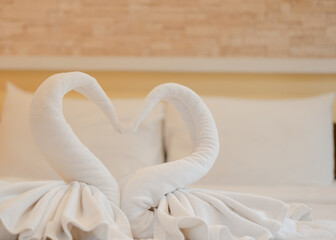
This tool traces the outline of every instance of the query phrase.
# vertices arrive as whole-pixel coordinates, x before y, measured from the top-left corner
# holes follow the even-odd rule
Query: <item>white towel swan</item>
[[[163,240],[175,240],[190,239],[194,240],[249,239],[289,239],[303,237],[336,237],[336,222],[330,222],[326,223],[316,222],[312,224],[298,221],[311,219],[310,209],[303,205],[288,205],[281,201],[265,197],[245,194],[197,189],[184,189],[184,187],[195,182],[206,174],[212,166],[218,154],[218,138],[215,123],[209,110],[199,96],[191,90],[178,84],[163,84],[152,90],[146,99],[144,107],[134,124],[133,131],[135,131],[143,119],[160,100],[165,100],[171,103],[178,109],[189,128],[193,144],[193,153],[179,160],[139,170],[131,177],[122,190],[121,206],[130,221],[133,234],[135,238],[153,238]]]
[[[114,178],[101,162],[81,143],[65,120],[62,111],[62,103],[64,95],[71,90],[75,90],[83,94],[93,101],[101,108],[116,130],[119,130],[118,121],[112,105],[110,101],[98,84],[95,79],[86,74],[78,72],[54,74],[40,86],[33,98],[30,117],[32,133],[38,145],[51,165],[56,169],[66,182],[60,181],[52,181],[30,182],[26,181],[12,182],[0,181],[0,231],[1,239],[29,239],[53,239],[57,240],[76,239],[132,239],[129,223],[124,213],[119,209],[120,194],[118,186]]]

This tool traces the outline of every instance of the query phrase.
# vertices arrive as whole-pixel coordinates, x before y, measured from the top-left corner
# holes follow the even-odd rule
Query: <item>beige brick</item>
[[[258,57],[308,57],[315,58],[336,57],[336,0],[196,0],[171,0],[167,1],[147,0],[71,0],[48,1],[42,0],[29,1],[11,0],[0,0],[0,54],[12,56],[19,55],[59,55],[92,56],[96,55],[109,56],[193,56],[210,57],[214,56],[223,57],[229,56]]]

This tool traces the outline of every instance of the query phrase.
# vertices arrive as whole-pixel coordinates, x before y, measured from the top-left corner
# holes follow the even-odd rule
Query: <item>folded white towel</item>
[[[44,82],[36,92],[33,98],[30,117],[32,133],[38,145],[51,165],[57,170],[67,183],[60,181],[34,182],[1,182],[0,187],[0,236],[7,236],[1,239],[10,239],[11,235],[15,240],[17,235],[19,239],[48,239],[59,240],[82,239],[132,239],[131,229],[126,216],[119,208],[120,196],[118,185],[112,175],[93,153],[82,144],[65,120],[62,111],[62,101],[65,94],[71,90],[75,90],[83,94],[96,103],[104,112],[115,128],[119,130],[118,121],[114,109],[108,98],[98,84],[95,79],[86,74],[78,72],[55,74]]]
[[[30,123],[33,136],[39,147],[51,165],[66,181],[80,181],[98,187],[108,198],[112,202],[119,205],[120,198],[118,189],[118,185],[109,171],[100,161],[77,137],[65,119],[62,110],[62,104],[64,95],[72,90],[79,92],[94,102],[100,107],[115,129],[119,131],[118,120],[114,108],[109,99],[94,78],[86,74],[79,72],[64,73],[56,74],[47,79],[37,90],[32,101],[30,117]]]
[[[121,206],[130,221],[133,234],[136,238],[153,238],[163,240],[175,240],[190,239],[194,240],[247,239],[289,239],[301,237],[336,237],[336,222],[329,222],[325,224],[307,223],[302,221],[312,220],[310,209],[303,205],[289,205],[278,200],[265,197],[243,194],[197,189],[185,189],[184,187],[198,180],[206,174],[212,166],[218,154],[218,138],[215,123],[210,112],[199,96],[191,90],[178,84],[164,84],[157,87],[147,96],[144,107],[134,125],[134,131],[159,100],[165,100],[171,103],[178,109],[189,128],[193,144],[193,150],[192,154],[176,161],[142,169],[136,172],[123,187],[122,192]]]

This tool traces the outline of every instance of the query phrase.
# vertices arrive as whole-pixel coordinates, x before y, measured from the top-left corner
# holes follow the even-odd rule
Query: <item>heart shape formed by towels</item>
[[[120,132],[125,131],[136,131],[139,125],[157,103],[161,100],[166,100],[174,104],[181,112],[186,121],[190,123],[191,131],[195,140],[195,154],[179,161],[155,166],[156,171],[163,177],[165,171],[161,171],[162,166],[173,168],[177,176],[181,176],[181,180],[175,178],[172,182],[170,174],[165,177],[167,183],[171,180],[170,187],[161,191],[160,196],[194,182],[206,174],[213,164],[218,153],[218,139],[216,127],[211,114],[199,96],[186,87],[174,83],[163,84],[153,89],[145,99],[144,106],[129,129],[122,128],[112,104],[95,79],[88,75],[80,72],[73,72],[53,75],[39,87],[33,98],[30,117],[32,133],[38,145],[50,163],[66,181],[80,181],[97,187],[114,203],[119,204],[119,196],[113,195],[118,187],[114,179],[106,168],[94,154],[82,144],[65,120],[62,111],[62,103],[64,95],[72,90],[79,92],[97,104],[105,114],[115,129]],[[190,175],[187,181],[183,176],[184,168],[179,167],[185,163],[193,166],[198,163],[199,167],[193,170],[193,176]],[[202,128],[196,127],[195,119],[203,121],[196,124]]]
[[[119,204],[119,195],[115,192],[118,188],[114,179],[105,167],[94,154],[81,143],[67,123],[62,113],[62,101],[65,94],[71,90],[80,92],[98,105],[103,111],[115,129],[120,132],[125,131],[136,131],[142,121],[160,100],[165,100],[176,106],[189,126],[191,135],[194,140],[194,153],[178,161],[155,166],[150,168],[140,170],[136,175],[146,175],[146,171],[150,172],[153,179],[158,178],[154,185],[152,179],[146,177],[136,180],[142,183],[139,188],[138,184],[135,189],[132,184],[133,178],[129,181],[124,189],[124,199],[131,199],[138,202],[133,193],[145,194],[149,196],[146,208],[156,207],[161,197],[196,181],[205,175],[214,163],[218,153],[218,139],[216,126],[210,112],[200,97],[188,88],[174,83],[163,84],[153,89],[145,99],[144,106],[134,121],[133,125],[127,129],[122,128],[112,104],[94,78],[86,74],[78,72],[53,75],[39,87],[34,96],[31,108],[31,126],[33,135],[38,145],[50,163],[66,181],[79,181],[96,187],[102,191],[112,203]],[[135,207],[126,200],[123,204],[126,214],[131,211],[133,215],[142,215],[143,207]],[[185,174],[185,165],[189,167],[190,172]],[[153,212],[144,211],[150,214],[153,219]],[[137,226],[133,229],[136,233]]]

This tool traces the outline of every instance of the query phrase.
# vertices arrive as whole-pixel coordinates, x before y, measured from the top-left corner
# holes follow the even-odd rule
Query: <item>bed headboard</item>
[[[336,74],[258,74],[236,73],[194,73],[180,72],[176,73],[172,72],[123,72],[101,71],[88,71],[87,73],[95,77],[105,90],[110,97],[124,98],[129,97],[144,97],[154,86],[166,82],[175,82],[183,84],[191,88],[201,95],[210,96],[222,96],[252,98],[295,98],[316,95],[328,92],[336,92]],[[8,71],[2,70],[0,73],[0,111],[2,108],[2,104],[5,94],[5,82],[9,81],[24,89],[32,92],[48,77],[57,72],[53,71]],[[334,104],[333,118],[336,123],[336,104]],[[334,123],[334,139],[336,139],[336,127]],[[76,94],[71,95],[78,96]]]

